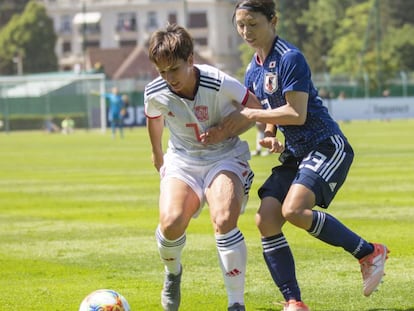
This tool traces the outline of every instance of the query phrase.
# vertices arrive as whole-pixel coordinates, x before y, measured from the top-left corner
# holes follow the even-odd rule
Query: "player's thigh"
[[[223,208],[227,209],[233,206],[240,207],[242,202],[244,193],[244,189],[242,184],[239,178],[232,172],[226,171],[222,171],[213,179],[209,186],[206,190],[206,199],[210,207],[217,208]]]
[[[304,210],[311,210],[315,205],[315,196],[314,192],[307,187],[301,184],[292,184],[289,190],[282,207],[282,212],[285,216],[287,215],[302,214]]]
[[[225,227],[230,231],[236,224],[240,211],[244,196],[244,188],[242,182],[236,174],[228,171],[222,171],[213,180],[210,185],[206,190],[206,199],[209,206],[211,218],[213,223],[224,230],[226,230]]]
[[[200,205],[200,201],[199,197],[191,187],[191,186],[179,178],[170,177],[163,180],[161,188],[159,205],[160,213],[160,224],[165,227],[170,226],[177,226],[186,229],[191,218],[196,212]]]

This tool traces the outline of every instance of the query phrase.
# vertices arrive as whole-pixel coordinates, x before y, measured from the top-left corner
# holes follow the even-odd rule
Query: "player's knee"
[[[233,229],[237,224],[237,217],[234,215],[230,215],[232,214],[228,211],[224,211],[214,215],[214,217],[212,217],[213,224],[217,233],[225,233]]]
[[[175,215],[161,215],[160,218],[160,229],[165,237],[169,239],[173,239],[178,237],[182,235],[184,232],[186,227],[186,223],[183,217],[182,217]]]
[[[280,214],[281,213],[275,213],[275,211],[272,212],[274,213],[269,214],[265,213],[264,214],[262,210],[262,213],[258,212],[255,217],[255,219],[256,225],[260,232],[263,236],[267,236],[272,235],[275,231],[280,232],[285,222],[285,221]]]
[[[259,229],[260,230],[264,229],[268,224],[269,222],[262,214],[258,213],[255,216],[255,221],[256,225]]]
[[[301,218],[303,214],[303,209],[299,208],[295,206],[287,205],[286,205],[282,207],[282,214],[284,218],[287,221],[293,224],[297,223]]]

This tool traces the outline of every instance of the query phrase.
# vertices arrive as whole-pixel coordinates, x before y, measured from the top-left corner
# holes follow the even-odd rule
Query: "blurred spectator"
[[[121,110],[121,115],[124,119],[128,117],[128,109],[130,106],[129,96],[127,94],[123,94],[122,97],[123,106]]]
[[[54,123],[52,117],[47,117],[44,122],[44,127],[43,125],[44,130],[48,133],[54,133],[59,131],[60,130],[58,126]]]
[[[344,91],[340,91],[337,98],[341,100],[345,99],[346,97],[346,95]]]
[[[117,137],[116,136],[116,129],[120,130],[119,131],[120,137],[123,138],[123,116],[121,116],[121,109],[122,111],[124,105],[123,104],[122,96],[121,96],[117,87],[113,87],[111,91],[111,93],[105,93],[104,96],[109,102],[109,115],[111,123],[112,135],[113,138]]]
[[[321,88],[318,93],[321,98],[324,99],[328,99],[330,98],[330,94],[329,93],[325,88]]]
[[[71,134],[74,132],[74,128],[75,124],[74,120],[69,117],[65,117],[67,118],[63,119],[61,123],[62,133],[66,135]]]

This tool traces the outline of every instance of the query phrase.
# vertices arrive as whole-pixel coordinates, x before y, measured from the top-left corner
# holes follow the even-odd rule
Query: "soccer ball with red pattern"
[[[86,297],[85,297],[80,306],[79,311],[130,311],[129,305],[126,299],[122,295],[117,292],[113,290],[107,289],[100,289],[91,293]]]

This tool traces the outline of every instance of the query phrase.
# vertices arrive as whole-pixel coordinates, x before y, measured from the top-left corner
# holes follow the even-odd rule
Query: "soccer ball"
[[[83,299],[80,306],[79,311],[130,311],[129,305],[126,299],[122,295],[115,291],[110,289],[100,289],[91,293]]]

